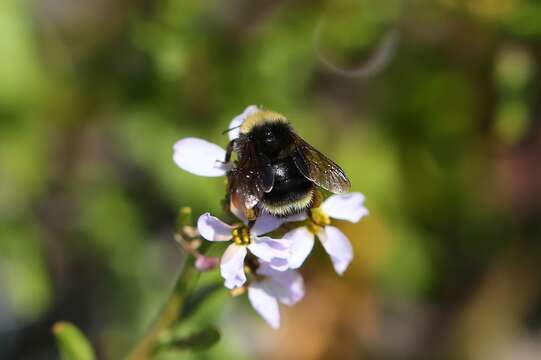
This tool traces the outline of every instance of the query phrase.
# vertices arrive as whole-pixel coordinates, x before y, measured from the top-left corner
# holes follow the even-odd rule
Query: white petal
[[[235,117],[231,122],[229,126],[229,129],[234,129],[228,132],[230,138],[228,139],[233,140],[239,137],[240,131],[239,127],[244,121],[248,116],[261,110],[255,105],[250,105],[245,109],[243,113]]]
[[[290,241],[286,239],[275,239],[268,237],[252,237],[252,243],[248,247],[251,253],[263,260],[284,269],[287,267],[287,260],[289,257],[289,253]],[[277,264],[272,262],[273,259],[280,259],[285,260]]]
[[[310,253],[314,245],[314,236],[307,228],[303,226],[290,231],[284,235],[284,239],[289,239],[291,242],[289,262],[289,267],[293,269],[299,268],[303,263]]]
[[[266,276],[265,280],[263,280],[271,294],[284,304],[290,306],[295,304],[303,298],[304,294],[304,283],[302,277],[298,271],[289,269],[285,271],[277,271],[271,268],[268,263],[261,262],[258,270],[258,274]]]
[[[317,234],[325,250],[330,256],[335,270],[339,275],[343,274],[352,260],[353,256],[353,251],[351,243],[348,239],[338,228],[331,226],[327,226]]]
[[[246,282],[246,276],[244,272],[244,261],[247,251],[246,246],[239,246],[235,244],[230,244],[227,248],[222,257],[220,268],[222,277],[225,279],[225,287],[230,289],[241,286]]]
[[[360,193],[350,193],[346,194],[331,195],[321,206],[322,210],[331,217],[336,219],[347,220],[353,222],[357,222],[364,216],[368,215],[368,211],[364,205],[365,197]]]
[[[273,258],[269,263],[272,268],[277,270],[278,271],[284,271],[290,268],[288,259],[280,258]]]
[[[225,150],[217,145],[198,138],[186,138],[175,143],[173,158],[175,163],[182,169],[196,175],[213,177],[226,175],[227,167],[223,162],[225,159]]]
[[[285,291],[282,293],[278,294],[279,301],[286,305],[290,306],[294,305],[300,301],[304,296],[305,292],[303,279],[299,272],[292,270],[287,271],[289,277],[287,283],[283,284],[283,288]],[[284,285],[288,285],[286,288]]]
[[[256,236],[263,235],[273,231],[280,227],[286,220],[288,218],[281,218],[273,216],[267,213],[261,213],[256,220],[256,221],[251,229],[251,233]],[[247,219],[242,212],[231,203],[230,208],[231,211],[235,216],[246,224],[249,224]]]
[[[277,229],[285,222],[283,218],[276,217],[269,214],[263,213],[257,219],[254,225],[251,229],[251,233],[256,236],[264,235]]]
[[[280,317],[278,301],[273,296],[268,293],[267,289],[259,283],[253,283],[248,290],[248,297],[250,302],[252,306],[261,317],[274,329],[279,328],[280,324]]]
[[[232,239],[232,233],[233,227],[225,223],[219,219],[213,216],[209,213],[205,213],[199,217],[197,224],[198,231],[199,231],[202,237],[210,241],[227,241]]]

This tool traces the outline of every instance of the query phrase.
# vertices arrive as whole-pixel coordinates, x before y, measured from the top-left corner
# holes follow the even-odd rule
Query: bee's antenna
[[[222,134],[223,135],[224,135],[229,132],[236,129],[241,127],[243,125],[240,125],[233,127],[223,131]]]

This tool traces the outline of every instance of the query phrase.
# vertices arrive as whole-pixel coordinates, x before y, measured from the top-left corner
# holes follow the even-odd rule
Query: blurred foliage
[[[199,351],[206,350],[220,341],[220,333],[215,328],[205,328],[195,333],[185,336],[172,334],[165,340],[163,340],[158,349],[158,351],[168,350],[172,349],[178,351],[186,350]]]
[[[78,328],[72,324],[65,322],[57,322],[53,328],[53,332],[57,340],[59,348],[60,356],[61,360],[91,360],[95,359],[95,356],[91,346],[88,341]]]
[[[126,355],[151,322],[172,287],[182,256],[172,239],[179,207],[192,206],[195,216],[207,210],[220,215],[224,179],[200,178],[178,170],[171,159],[173,142],[185,136],[199,136],[225,146],[227,139],[220,133],[248,104],[257,104],[286,114],[301,135],[345,167],[355,190],[365,193],[371,216],[355,225],[339,223],[354,243],[356,258],[343,278],[337,278],[319,247],[305,269],[307,296],[297,307],[283,310],[283,330],[269,331],[240,297],[231,299],[225,290],[215,292],[179,331],[191,335],[208,326],[220,328],[221,342],[207,351],[182,354],[196,359],[251,358],[479,358],[501,359],[541,357],[541,290],[538,267],[541,256],[541,120],[541,3],[536,0],[447,0],[225,1],[31,1],[3,0],[0,7],[0,358],[38,359],[58,356],[50,326],[62,318],[79,325],[90,338],[99,358],[116,359]],[[380,69],[367,76],[347,76],[328,67],[326,63],[348,71],[362,69],[380,52],[382,40],[392,30],[398,35]],[[199,287],[213,286],[220,276],[215,273],[202,275]]]

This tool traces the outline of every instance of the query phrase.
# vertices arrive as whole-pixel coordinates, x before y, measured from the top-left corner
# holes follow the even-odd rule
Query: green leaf
[[[95,360],[95,355],[90,343],[83,333],[74,325],[68,322],[57,322],[53,327],[53,333],[55,336],[58,344],[61,360]]]
[[[203,303],[219,290],[223,289],[222,282],[216,282],[200,288],[188,297],[182,309],[181,316],[184,320],[197,311]]]
[[[221,336],[218,330],[210,327],[191,334],[189,336],[185,337],[172,336],[172,337],[166,340],[159,345],[158,350],[191,350],[195,351],[206,350],[214,345],[219,342]]]

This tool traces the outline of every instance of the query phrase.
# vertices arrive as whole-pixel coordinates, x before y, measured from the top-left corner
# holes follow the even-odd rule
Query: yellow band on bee
[[[239,131],[243,134],[247,134],[256,126],[264,123],[268,123],[281,122],[286,123],[288,122],[285,116],[276,112],[271,111],[267,110],[261,110],[247,117],[242,124]]]
[[[279,205],[275,204],[270,204],[263,200],[261,204],[264,210],[266,210],[270,214],[276,216],[286,216],[297,213],[305,209],[309,208],[313,200],[313,190],[310,190],[303,198],[283,204]]]

